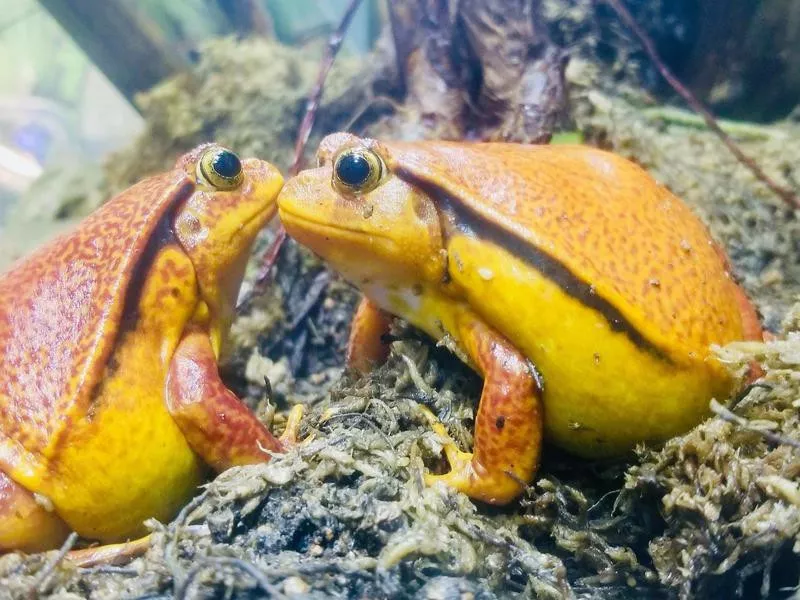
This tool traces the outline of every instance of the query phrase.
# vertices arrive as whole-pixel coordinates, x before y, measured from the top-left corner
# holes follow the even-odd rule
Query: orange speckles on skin
[[[109,202],[87,218],[76,231],[58,238],[0,276],[0,405],[5,419],[0,425],[0,469],[10,472],[17,470],[32,471],[49,458],[64,430],[64,418],[72,411],[83,412],[88,408],[92,387],[98,379],[111,352],[116,335],[116,324],[121,319],[126,288],[136,264],[157,224],[175,200],[191,192],[192,185],[181,172],[173,172],[143,181]],[[12,446],[22,450],[16,458],[10,454]]]
[[[272,165],[253,159],[242,160],[243,182],[236,190],[197,189],[193,167],[207,145],[180,158],[174,170],[148,179],[123,192],[86,218],[75,230],[56,239],[0,275],[0,479],[6,476],[22,489],[50,497],[57,515],[82,535],[108,541],[141,532],[145,518],[169,519],[200,482],[206,469],[166,409],[164,391],[169,363],[189,321],[217,351],[228,326],[228,309],[239,286],[253,238],[273,214],[282,178]],[[0,530],[14,525],[7,516],[16,501],[0,494]],[[216,440],[234,453],[244,433],[232,440]],[[39,544],[53,546],[43,527]],[[16,542],[26,544],[22,529]]]
[[[383,341],[383,337],[390,332],[391,317],[366,298],[363,298],[353,317],[350,336],[347,349],[347,365],[363,373],[368,373],[371,369],[385,361],[389,354],[389,345]]]
[[[370,141],[392,170],[410,171],[423,180],[432,182],[485,217],[501,224],[512,234],[538,246],[545,239],[553,256],[582,278],[595,284],[600,295],[609,299],[644,332],[676,342],[706,346],[714,340],[740,337],[741,331],[721,329],[713,313],[722,310],[735,322],[736,307],[722,300],[733,295],[726,271],[714,249],[705,243],[709,232],[688,208],[638,166],[616,155],[584,146],[521,146],[510,144],[472,144],[441,142],[411,143]],[[673,320],[673,305],[691,288],[692,298]],[[654,267],[661,270],[654,276],[665,282],[660,290],[647,285]],[[514,194],[494,194],[500,181],[504,190],[514,190]],[[691,253],[674,251],[687,244],[697,250]],[[708,279],[698,286],[700,274]],[[642,246],[649,248],[647,254],[640,251]]]
[[[618,156],[586,146],[537,146],[452,142],[385,142],[336,133],[321,142],[318,168],[305,171],[287,182],[278,198],[279,212],[288,233],[323,257],[355,284],[367,280],[363,292],[382,309],[398,314],[437,339],[447,333],[467,349],[466,361],[485,375],[485,388],[477,418],[475,458],[444,446],[454,470],[443,478],[451,485],[477,498],[493,498],[490,481],[499,486],[497,498],[509,498],[503,463],[509,455],[538,456],[538,440],[537,419],[543,418],[548,439],[577,454],[594,457],[623,453],[639,442],[663,440],[689,428],[707,414],[709,398],[726,396],[735,384],[730,374],[710,353],[710,344],[761,337],[754,310],[730,277],[729,266],[700,220],[688,208],[638,166]],[[387,168],[380,185],[354,198],[331,187],[333,156],[356,145],[377,153]],[[507,368],[528,359],[545,379],[541,411],[525,377]],[[416,288],[424,290],[414,303],[397,303],[388,291]],[[427,202],[439,218],[421,218],[408,207]],[[445,257],[444,270],[422,269],[425,257]],[[359,209],[364,202],[375,208],[366,224]],[[469,328],[461,317],[472,314]]]
[[[268,452],[282,452],[282,446],[253,414],[225,387],[218,374],[216,358],[209,343],[208,336],[200,331],[185,335],[172,362],[167,380],[167,407],[191,445],[201,454],[204,461],[218,472],[233,466],[263,462],[269,457]]]

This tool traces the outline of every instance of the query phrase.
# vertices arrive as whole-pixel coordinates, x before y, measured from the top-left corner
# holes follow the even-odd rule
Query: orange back
[[[677,340],[681,346],[705,351],[708,345],[742,338],[743,326],[737,288],[706,227],[688,207],[637,165],[617,155],[585,146],[528,146],[498,143],[478,144],[425,141],[421,143],[371,142],[397,176],[437,188],[473,214],[496,224],[508,234],[550,255],[614,306],[651,341]]]
[[[14,465],[16,469],[34,466],[51,455],[58,442],[60,433],[69,428],[71,419],[89,412],[94,387],[102,377],[121,326],[127,291],[135,283],[136,272],[146,248],[169,209],[192,193],[194,186],[181,168],[138,183],[108,202],[84,220],[75,231],[61,236],[24,259],[0,276],[0,465]]]

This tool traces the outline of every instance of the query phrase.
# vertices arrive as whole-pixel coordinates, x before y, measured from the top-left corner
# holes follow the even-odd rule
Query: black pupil
[[[241,171],[241,163],[237,155],[232,152],[225,150],[218,152],[214,158],[211,165],[214,171],[220,176],[227,179],[232,179],[238,176]]]
[[[356,153],[343,155],[337,162],[336,167],[338,178],[345,184],[349,186],[358,186],[362,185],[368,180],[370,173],[370,165],[366,158],[360,154]]]

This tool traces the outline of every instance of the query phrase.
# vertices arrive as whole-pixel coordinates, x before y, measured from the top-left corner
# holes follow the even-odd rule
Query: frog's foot
[[[286,425],[283,433],[279,438],[279,442],[284,449],[288,449],[297,446],[299,442],[299,431],[304,410],[302,405],[295,405],[290,411],[287,417]]]
[[[269,461],[271,453],[281,453],[284,449],[284,443],[291,445],[295,443],[302,410],[299,406],[294,408],[290,414],[286,431],[279,441],[258,419],[224,384],[219,376],[216,358],[207,335],[198,331],[192,331],[184,335],[172,359],[166,385],[166,401],[168,409],[192,448],[215,470],[222,471],[232,466]]]
[[[64,560],[74,566],[84,568],[102,565],[123,565],[142,555],[149,549],[151,536],[147,535],[141,538],[122,543],[105,545],[72,551],[67,554]]]
[[[70,529],[56,513],[48,510],[36,500],[33,494],[0,471],[0,553],[16,550],[27,552],[36,552],[58,548],[70,534]]]
[[[467,495],[471,498],[493,504],[505,504],[519,495],[523,490],[524,482],[517,481],[512,472],[491,473],[475,463],[474,454],[461,451],[449,435],[446,428],[439,422],[433,429],[444,441],[443,451],[450,466],[450,472],[442,475],[426,474],[424,478],[426,485],[432,486],[439,482]]]
[[[386,360],[389,354],[390,347],[385,338],[389,332],[392,319],[390,315],[382,310],[365,297],[361,301],[352,319],[351,330],[348,344],[346,360],[347,366],[363,374],[367,373],[373,368]]]
[[[476,418],[474,454],[461,452],[444,427],[428,410],[426,415],[436,433],[445,440],[443,448],[452,470],[444,475],[427,475],[426,483],[431,484],[441,481],[475,499],[494,504],[506,504],[519,496],[535,474],[539,463],[543,427],[540,385],[531,365],[506,339],[480,321],[469,319],[460,325],[459,338],[473,362],[483,374],[485,379],[480,404]]]

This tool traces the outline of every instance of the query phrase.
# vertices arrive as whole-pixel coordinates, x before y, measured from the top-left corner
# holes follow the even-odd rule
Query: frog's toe
[[[0,470],[0,554],[6,551],[17,550],[28,552],[36,552],[58,547],[69,535],[70,529],[55,512],[49,510],[29,491]]]
[[[492,473],[484,470],[475,462],[473,454],[457,451],[456,456],[447,455],[451,466],[451,472],[442,475],[426,474],[424,478],[426,485],[432,486],[440,482],[451,488],[463,493],[472,499],[492,504],[503,505],[510,502],[519,496],[524,487],[522,483],[516,480],[508,473]]]
[[[432,429],[443,441],[442,449],[450,466],[450,472],[440,475],[427,473],[424,478],[426,485],[432,486],[440,482],[451,488],[463,493],[473,499],[493,504],[505,504],[516,498],[524,488],[524,483],[515,478],[511,473],[487,469],[476,460],[474,454],[461,451],[450,436],[445,427],[429,410],[425,409],[427,420],[432,420],[431,425]]]
[[[433,419],[430,423],[432,430],[443,440],[443,445],[442,450],[453,470],[457,470],[460,464],[466,460],[467,464],[471,462],[473,455],[469,453],[462,452],[447,431],[445,427],[427,408],[423,410],[429,414],[425,416],[430,420]]]
[[[296,446],[299,442],[299,431],[302,418],[304,411],[303,406],[298,404],[293,407],[288,414],[286,426],[283,433],[279,438],[282,448],[287,449]],[[310,441],[310,438],[302,441],[305,442]]]
[[[151,535],[143,537],[123,543],[109,544],[72,551],[66,555],[65,561],[76,567],[86,568],[96,566],[123,565],[144,554],[150,547]]]

